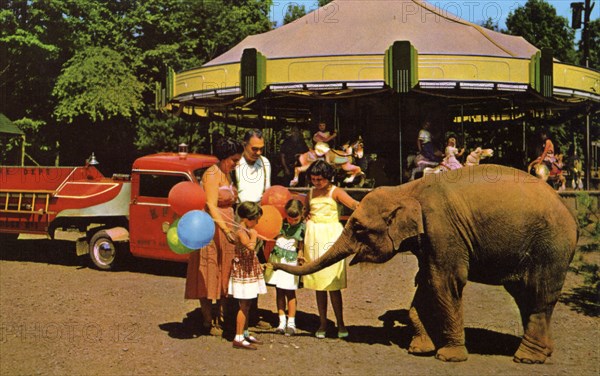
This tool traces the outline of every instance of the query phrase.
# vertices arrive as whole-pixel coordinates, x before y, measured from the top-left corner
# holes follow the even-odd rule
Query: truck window
[[[209,167],[204,167],[206,168],[201,168],[197,169],[194,171],[194,175],[197,180],[197,181],[200,185],[202,178],[202,177],[205,172],[208,168]]]
[[[167,198],[172,187],[178,183],[184,181],[189,181],[184,175],[171,175],[149,174],[140,174],[140,185],[139,192],[140,196],[152,197]]]

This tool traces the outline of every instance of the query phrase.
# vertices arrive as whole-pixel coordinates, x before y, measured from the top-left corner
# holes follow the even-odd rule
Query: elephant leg
[[[435,351],[435,346],[430,336],[427,331],[423,322],[427,317],[421,317],[420,312],[426,315],[431,313],[431,309],[427,305],[427,297],[425,296],[424,287],[419,286],[415,294],[409,313],[409,319],[414,329],[414,333],[409,347],[408,352],[412,354],[420,354],[420,355],[432,353]]]
[[[504,286],[513,297],[520,311],[524,329],[524,333],[522,341],[513,358],[514,362],[533,364],[544,363],[547,358],[552,354],[554,348],[554,344],[552,340],[550,327],[551,323],[551,317],[560,292],[560,287],[554,291],[541,292],[550,286],[540,286],[544,283],[533,283],[530,287],[525,283],[515,283]]]
[[[442,347],[438,348],[436,355],[436,359],[444,361],[456,362],[468,360],[468,353],[465,344],[464,324],[462,294],[463,289],[467,281],[467,268],[457,265],[450,268],[447,266],[437,271],[432,271],[431,286],[437,306],[440,312],[440,318],[442,341]],[[448,270],[452,270],[451,275],[448,275]]]

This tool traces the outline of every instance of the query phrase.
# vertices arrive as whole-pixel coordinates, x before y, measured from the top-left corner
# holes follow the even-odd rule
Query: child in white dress
[[[237,213],[241,221],[240,227],[236,233],[237,237],[235,256],[233,260],[229,285],[229,294],[239,301],[239,310],[236,319],[236,334],[233,343],[234,348],[257,350],[256,344],[263,344],[248,332],[248,315],[253,299],[257,298],[259,293],[264,295],[267,291],[261,264],[256,256],[257,232],[254,228],[262,215],[262,208],[256,203],[247,201],[238,206]]]
[[[303,221],[304,207],[303,203],[297,199],[293,199],[286,202],[285,209],[287,217],[284,222],[274,248],[270,255],[268,262],[269,264],[280,263],[291,265],[297,265],[304,260],[302,244],[304,239],[305,225]],[[276,286],[276,301],[279,318],[279,324],[275,331],[277,333],[284,333],[288,336],[294,335],[296,331],[295,319],[297,306],[296,293],[299,283],[299,277],[288,273],[282,270],[275,270],[268,268],[265,273],[265,279],[267,284]],[[288,317],[286,321],[286,299],[287,304]]]
[[[343,227],[339,220],[338,203],[343,205],[352,210],[357,209],[358,203],[341,188],[335,187],[331,181],[335,172],[332,167],[324,161],[320,160],[313,163],[307,172],[313,187],[309,193],[309,215],[307,219],[304,246],[306,262],[310,262],[322,256],[335,242],[343,231]],[[327,295],[328,291],[338,327],[338,338],[348,338],[348,332],[343,319],[343,306],[341,289],[346,288],[346,280],[345,259],[317,272],[303,276],[304,288],[315,290],[320,324],[315,334],[316,338],[325,338],[327,326]]]

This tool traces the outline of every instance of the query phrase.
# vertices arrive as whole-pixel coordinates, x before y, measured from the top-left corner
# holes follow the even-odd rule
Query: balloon
[[[171,188],[168,195],[168,202],[174,212],[180,216],[182,216],[189,211],[194,210],[203,210],[206,203],[206,195],[203,189],[199,184],[188,181],[178,183]]]
[[[215,224],[210,215],[203,211],[199,210],[190,210],[180,218],[177,227],[177,234],[181,243],[188,248],[193,249],[199,249],[211,242],[215,232]]]
[[[260,218],[255,228],[258,234],[267,239],[274,239],[279,233],[282,227],[283,220],[281,214],[275,206],[271,205],[262,205],[263,214]]]
[[[172,223],[168,230],[166,235],[167,237],[167,242],[169,247],[174,253],[181,254],[185,254],[193,252],[194,250],[187,247],[181,243],[177,234],[177,227],[180,219],[178,219]]]
[[[277,208],[283,218],[287,217],[285,210],[285,206],[290,199],[292,199],[292,195],[290,191],[285,187],[280,185],[274,185],[267,189],[262,196],[261,205],[271,205]]]

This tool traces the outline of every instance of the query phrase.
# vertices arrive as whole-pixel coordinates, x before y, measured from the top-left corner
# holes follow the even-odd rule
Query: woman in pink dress
[[[187,271],[185,294],[185,299],[199,299],[203,318],[203,326],[212,335],[219,336],[223,334],[222,325],[224,314],[224,304],[227,293],[232,260],[235,255],[235,232],[237,228],[235,221],[233,206],[237,200],[237,192],[231,180],[230,175],[241,158],[243,151],[243,146],[240,142],[227,138],[222,138],[215,143],[215,155],[220,161],[208,168],[202,177],[202,185],[205,191],[207,199],[206,208],[215,223],[216,229],[213,241],[201,249],[190,254]],[[213,315],[212,308],[213,301],[217,301],[218,311],[217,315]]]

